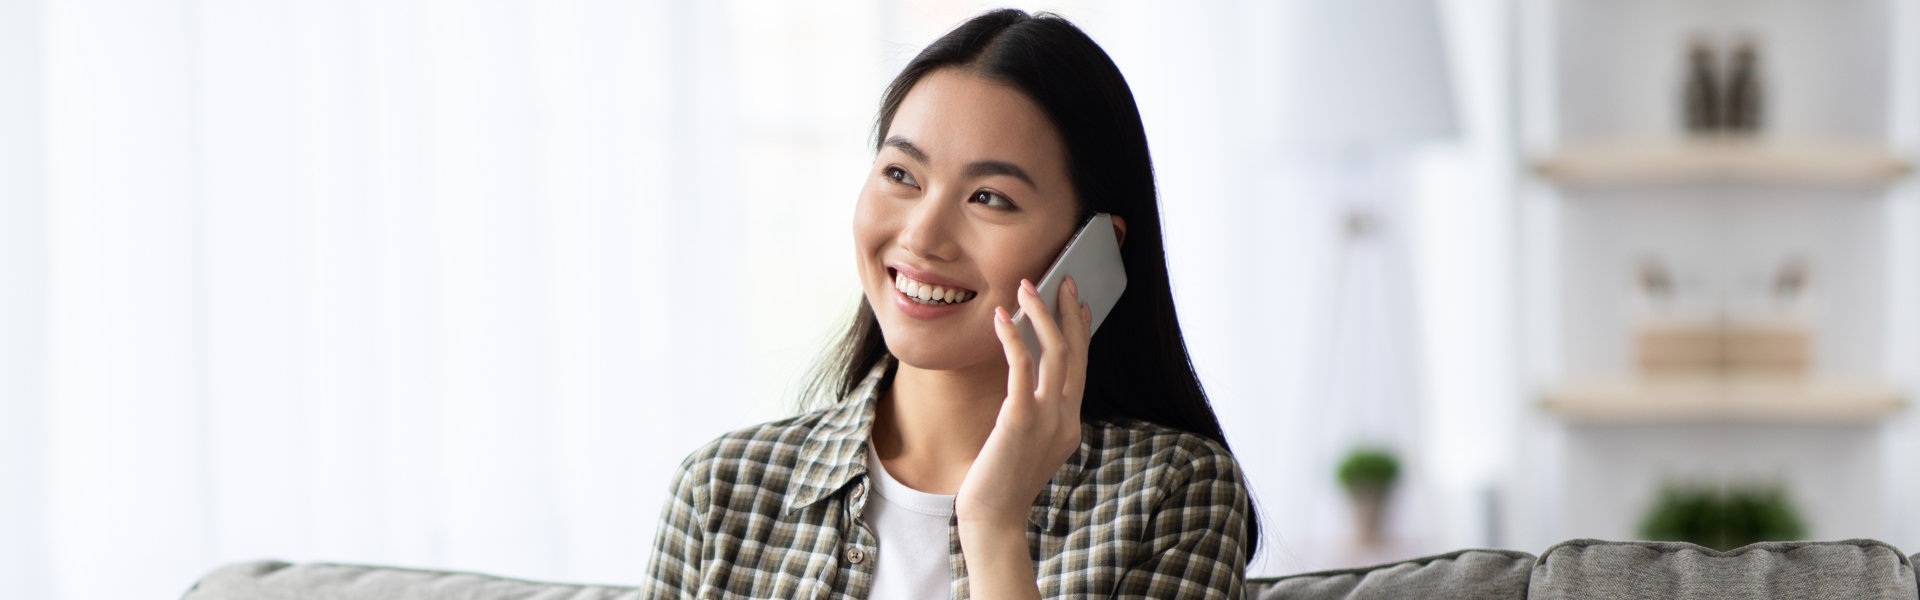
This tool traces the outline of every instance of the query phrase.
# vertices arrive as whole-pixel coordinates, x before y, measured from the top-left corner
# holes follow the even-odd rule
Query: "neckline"
[[[923,515],[942,517],[950,517],[953,513],[954,495],[934,494],[916,490],[894,479],[885,469],[877,454],[869,443],[866,450],[868,469],[874,493],[889,503]]]

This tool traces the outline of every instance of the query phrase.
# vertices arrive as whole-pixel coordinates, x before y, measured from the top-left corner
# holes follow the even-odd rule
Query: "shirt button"
[[[858,547],[849,547],[846,551],[846,558],[850,563],[855,564],[863,563],[866,558],[866,552]]]

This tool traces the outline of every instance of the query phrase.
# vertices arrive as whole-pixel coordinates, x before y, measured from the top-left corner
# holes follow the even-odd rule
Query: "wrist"
[[[958,532],[963,540],[970,538],[1006,538],[1017,537],[1021,539],[1025,539],[1027,523],[1025,519],[1016,520],[1004,517],[990,519],[982,518],[969,519],[965,518],[957,518]]]
[[[972,529],[982,531],[1003,531],[1012,530],[1024,534],[1032,508],[1031,501],[1015,505],[998,506],[983,502],[966,502],[964,500],[955,504],[955,515],[957,523],[962,530]]]
[[[968,574],[970,590],[974,598],[1038,598],[1038,589],[1024,520],[1016,523],[974,520],[961,524],[958,531]]]

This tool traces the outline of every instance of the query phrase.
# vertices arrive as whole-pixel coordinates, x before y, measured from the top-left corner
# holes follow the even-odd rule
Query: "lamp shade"
[[[1280,130],[1280,140],[1291,146],[1348,148],[1408,145],[1456,136],[1455,112],[1445,45],[1434,0],[1299,0],[1289,3],[1282,35]]]

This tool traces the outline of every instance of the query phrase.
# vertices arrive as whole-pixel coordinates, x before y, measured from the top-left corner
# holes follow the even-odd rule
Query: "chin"
[[[902,363],[922,370],[939,371],[948,371],[959,370],[982,363],[980,356],[964,356],[950,348],[936,348],[924,343],[896,343],[890,337],[887,344],[889,352]]]
[[[917,322],[902,315],[877,315],[888,352],[902,363],[924,370],[960,370],[1003,358],[1003,352],[991,330],[991,323],[985,318],[980,319],[981,334],[956,332],[951,324],[934,325]]]

